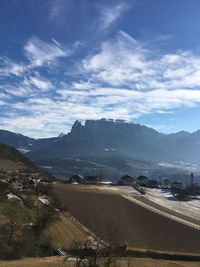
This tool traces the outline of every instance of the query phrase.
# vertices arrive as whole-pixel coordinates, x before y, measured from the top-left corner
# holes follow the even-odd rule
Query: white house
[[[9,182],[10,183],[10,187],[16,190],[21,191],[23,189],[23,185],[21,180],[17,177],[13,177]]]

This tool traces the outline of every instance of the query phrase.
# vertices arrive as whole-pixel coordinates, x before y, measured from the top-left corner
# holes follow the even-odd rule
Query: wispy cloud
[[[67,0],[55,0],[51,2],[50,7],[49,16],[49,20],[54,22],[59,23],[64,21],[64,12],[65,14],[69,3],[69,0],[65,1]]]
[[[100,52],[97,53],[83,60],[83,67],[85,71],[93,80],[97,80],[108,84],[111,86],[125,86],[133,90],[142,90],[165,89],[171,90],[176,89],[190,89],[200,87],[200,56],[196,55],[189,51],[178,51],[172,54],[166,54],[162,55],[156,54],[142,43],[134,39],[124,32],[120,31],[116,38],[103,42]]]
[[[45,64],[55,63],[57,59],[69,56],[71,54],[71,50],[69,50],[61,46],[58,42],[52,41],[51,43],[43,41],[36,37],[32,37],[24,47],[25,53],[27,57],[34,67],[35,66],[41,66]]]
[[[3,56],[5,57],[0,57],[0,77],[3,76],[7,76],[11,75],[18,76],[22,75],[25,71],[26,69],[25,65],[21,63],[22,64],[19,64],[11,60],[7,57]]]
[[[43,79],[40,79],[42,78],[36,76],[34,77],[29,77],[29,78],[24,80],[23,83],[23,85],[27,87],[27,86],[30,87],[34,86],[35,87],[42,91],[47,91],[52,88],[52,85],[50,81],[46,79],[47,80]]]
[[[104,30],[106,29],[119,19],[122,14],[123,13],[129,8],[128,4],[125,2],[119,2],[118,4],[111,6],[101,6],[100,9],[100,18],[99,22],[100,26],[100,29]]]

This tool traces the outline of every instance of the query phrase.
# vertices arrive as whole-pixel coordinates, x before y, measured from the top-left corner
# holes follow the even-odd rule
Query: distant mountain
[[[44,147],[48,146],[52,144],[61,138],[60,136],[58,137],[46,138],[40,139],[36,139],[25,136],[21,134],[15,133],[8,131],[4,130],[0,130],[0,143],[6,144],[10,146],[14,147],[23,153],[28,153],[26,152],[32,151],[36,149],[40,149]]]
[[[73,125],[70,133],[59,138],[50,140],[46,139],[47,144],[44,148],[44,140],[41,139],[38,144],[34,145],[32,150],[27,155],[35,159],[48,159],[66,157],[96,158],[124,158],[156,163],[163,161],[166,162],[170,162],[181,161],[200,164],[200,131],[195,132],[195,133],[181,132],[174,134],[166,134],[160,133],[153,129],[139,124],[129,123],[121,121],[101,120],[87,120],[83,126],[78,120]]]
[[[115,122],[104,120],[98,120],[96,121],[86,121],[84,126],[78,120],[73,125],[70,133],[58,139],[42,149],[34,149],[30,151],[29,156],[35,159],[47,159],[66,157],[96,158],[95,157],[107,158],[111,157],[122,158],[126,157],[134,159],[145,160],[152,160],[152,154],[158,146],[157,143],[161,143],[160,139],[161,139],[165,136],[150,128],[137,124],[121,122]]]
[[[64,169],[68,173],[80,172],[84,169],[86,173],[92,170],[107,169],[111,173],[130,171],[135,171],[139,166],[138,173],[142,165],[143,171],[155,169],[153,166],[157,165],[161,162],[170,163],[181,163],[200,164],[200,131],[192,133],[183,131],[173,134],[163,134],[151,128],[138,124],[132,123],[128,123],[122,120],[110,120],[103,119],[99,120],[87,120],[84,125],[77,120],[68,134],[64,135],[63,134],[58,137],[42,139],[35,139],[20,135],[4,131],[0,131],[0,141],[13,146],[19,149],[23,149],[27,151],[26,155],[41,165],[47,168],[54,166],[55,173],[62,173]]]

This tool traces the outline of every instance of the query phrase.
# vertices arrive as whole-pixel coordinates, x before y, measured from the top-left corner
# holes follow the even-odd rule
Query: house
[[[134,181],[134,177],[133,179],[132,177],[128,175],[125,175],[121,177],[119,183],[117,184],[122,185],[133,185]]]
[[[102,179],[100,178],[102,177],[96,176],[85,176],[84,179],[84,183],[87,184],[96,184],[100,183]]]
[[[36,189],[37,185],[37,181],[38,182],[36,179],[30,178],[29,183],[29,188]]]
[[[178,181],[173,181],[175,182],[171,183],[171,192],[174,193],[178,193],[182,188],[183,190],[183,184],[182,183]]]
[[[68,183],[73,184],[83,184],[84,182],[84,178],[80,175],[73,175],[68,181]]]
[[[190,200],[190,195],[188,194],[188,190],[185,188],[180,188],[182,189],[177,189],[177,192],[175,194],[176,199],[180,201],[186,201]]]
[[[147,186],[151,188],[158,188],[159,186],[159,184],[157,180],[153,179],[151,179],[150,181],[149,179]]]
[[[137,179],[137,184],[140,186],[144,186],[144,187],[148,186],[149,181],[147,177],[142,175],[143,176],[139,176]]]
[[[188,195],[195,196],[196,196],[200,194],[200,186],[197,185],[199,184],[193,184],[192,186],[188,186],[187,189]]]
[[[161,188],[164,189],[169,189],[170,187],[170,182],[168,178],[166,178],[162,181],[161,186]]]
[[[21,181],[18,177],[14,177],[10,179],[9,183],[11,188],[15,190],[22,191],[23,187],[22,179]]]

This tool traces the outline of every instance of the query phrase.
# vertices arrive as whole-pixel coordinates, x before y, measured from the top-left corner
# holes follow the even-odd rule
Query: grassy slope
[[[17,170],[21,171],[23,169],[27,169],[30,171],[38,173],[41,173],[43,177],[48,178],[54,180],[55,178],[50,174],[43,170],[39,167],[32,161],[25,156],[23,154],[13,147],[8,146],[0,143],[0,169],[6,170]]]
[[[10,147],[4,144],[0,144],[0,159],[4,159],[9,160],[15,163],[20,163],[26,166],[26,167],[36,171],[38,169],[36,165],[16,149],[12,147]]]
[[[60,216],[60,220],[52,224],[46,232],[47,235],[51,237],[52,246],[55,247],[59,248],[66,247],[70,246],[74,241],[84,242],[85,241],[87,237],[86,233],[82,230],[80,230],[78,226],[73,222],[71,218],[70,218],[66,215],[61,214]]]
[[[3,267],[70,267],[74,267],[74,263],[63,262],[63,257],[48,257],[46,258],[38,258],[34,259],[32,258],[14,261],[0,261],[0,266]],[[150,259],[132,258],[134,259],[130,259],[129,267],[187,267],[196,267],[200,266],[200,262],[188,262],[168,261],[154,260]],[[127,259],[118,259],[118,261],[111,266],[113,267],[128,267]],[[102,263],[99,267],[103,267]]]
[[[15,162],[11,160],[7,159],[0,159],[0,169],[7,170],[5,171],[10,170],[24,170],[22,169],[26,168],[24,164],[20,162]]]

